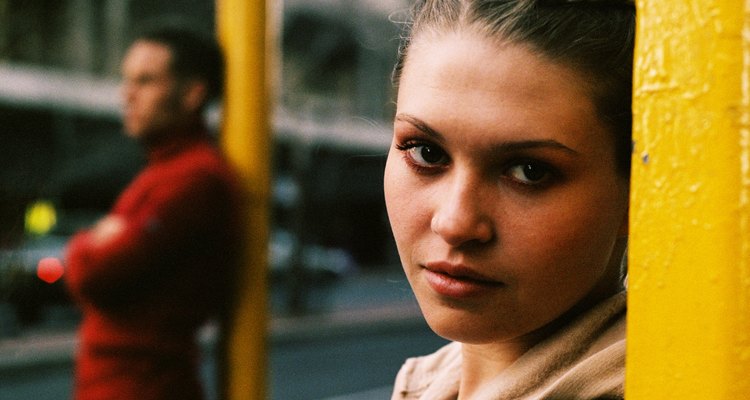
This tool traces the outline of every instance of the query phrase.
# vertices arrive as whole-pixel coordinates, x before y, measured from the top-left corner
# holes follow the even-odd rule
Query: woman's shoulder
[[[604,301],[583,315],[552,337],[531,349],[483,389],[481,398],[538,399],[623,399],[625,367],[625,329],[626,293],[622,292]],[[452,342],[430,355],[408,359],[401,368],[395,382],[392,400],[419,399],[455,399],[458,393],[462,359],[460,342]]]
[[[568,335],[561,340],[571,348],[569,363],[549,387],[549,398],[566,398],[565,395],[573,395],[578,399],[624,399],[625,356],[626,352],[626,292],[621,292],[601,304],[581,319],[577,327],[573,327]],[[578,346],[571,343],[580,341]]]

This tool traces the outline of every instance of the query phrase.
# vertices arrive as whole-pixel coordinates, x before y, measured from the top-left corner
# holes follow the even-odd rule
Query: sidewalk
[[[343,277],[324,286],[311,288],[307,296],[311,311],[301,316],[286,316],[283,312],[283,293],[274,289],[271,294],[271,314],[269,318],[268,335],[269,345],[289,342],[314,341],[318,339],[406,329],[424,324],[416,302],[403,274],[398,271],[374,272]],[[27,332],[17,337],[0,339],[0,375],[20,373],[38,368],[53,367],[72,363],[77,341],[73,327],[58,331]],[[209,350],[214,343],[218,334],[216,327],[209,325],[199,335],[202,344]]]

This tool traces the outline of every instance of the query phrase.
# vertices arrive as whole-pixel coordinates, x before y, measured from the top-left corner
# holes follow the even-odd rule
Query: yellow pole
[[[634,145],[631,210],[628,339],[626,393],[628,400],[677,399],[750,399],[750,0],[699,0],[683,1],[637,0],[638,24],[634,83]]]
[[[238,400],[245,399],[261,400],[266,398],[266,372],[267,286],[266,282],[270,179],[270,134],[267,102],[269,98],[266,81],[266,10],[264,1],[230,0],[217,0],[217,22],[219,37],[224,49],[226,58],[226,89],[223,125],[223,146],[229,158],[239,171],[249,198],[248,211],[249,230],[247,240],[246,265],[239,274],[238,291],[235,306],[226,337],[225,393],[228,399]]]

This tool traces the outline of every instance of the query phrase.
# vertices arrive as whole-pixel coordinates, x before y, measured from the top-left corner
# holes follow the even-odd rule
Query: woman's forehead
[[[433,37],[433,40],[422,40],[410,49],[400,81],[398,103],[409,101],[403,96],[422,92],[445,97],[442,101],[452,101],[451,97],[460,96],[474,106],[515,103],[529,105],[540,104],[552,111],[571,107],[593,109],[593,100],[585,88],[585,82],[582,75],[561,64],[553,62],[539,56],[526,47],[512,44],[500,45],[481,36],[453,33]]]
[[[404,68],[399,87],[397,113],[415,116],[439,130],[481,133],[483,137],[499,135],[516,139],[531,138],[542,140],[553,138],[567,142],[589,141],[604,130],[591,97],[585,89],[581,77],[572,70],[538,56],[527,48],[515,45],[499,46],[494,42],[470,36],[453,34],[434,37],[429,41],[422,41],[412,48]]]

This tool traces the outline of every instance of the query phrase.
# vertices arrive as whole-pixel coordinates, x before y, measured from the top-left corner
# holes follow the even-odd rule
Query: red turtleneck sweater
[[[110,214],[124,221],[123,229],[112,239],[99,244],[93,239],[91,230],[80,232],[71,239],[67,252],[66,281],[70,292],[83,311],[77,360],[74,398],[79,400],[112,399],[199,399],[204,396],[197,376],[198,354],[195,335],[198,328],[224,305],[232,268],[237,262],[240,236],[239,193],[232,171],[204,133],[175,139],[149,149],[149,163],[117,200]]]

